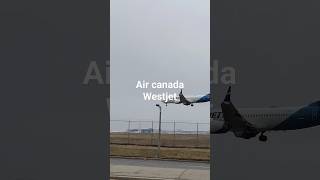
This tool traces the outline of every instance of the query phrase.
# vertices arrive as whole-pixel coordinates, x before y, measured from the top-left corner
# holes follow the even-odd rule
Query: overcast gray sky
[[[210,30],[210,8],[209,0],[162,0],[158,1],[142,0],[111,0],[111,61],[110,65],[111,69],[111,120],[158,120],[158,108],[154,107],[157,101],[144,101],[142,94],[143,90],[134,88],[138,80],[155,81],[161,82],[178,80],[185,84],[184,95],[204,95],[210,92],[209,82]],[[163,103],[163,121],[205,122],[209,124],[209,103],[197,104],[193,107],[180,105],[168,105],[166,108]],[[179,89],[169,89],[168,92],[175,93],[179,93]],[[157,91],[148,88],[147,92],[161,92],[165,90]]]

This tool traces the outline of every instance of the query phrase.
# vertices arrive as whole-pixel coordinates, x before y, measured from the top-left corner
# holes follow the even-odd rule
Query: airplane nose
[[[317,101],[312,103],[308,106],[315,107],[320,107],[320,101]]]

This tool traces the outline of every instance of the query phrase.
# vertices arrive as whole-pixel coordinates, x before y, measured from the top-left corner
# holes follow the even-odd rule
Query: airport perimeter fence
[[[161,122],[160,141],[160,145],[163,147],[169,147],[192,148],[210,148],[210,132],[209,134],[210,124],[208,123],[191,122],[171,121],[165,121]],[[127,145],[152,146],[158,146],[159,128],[159,121],[154,121],[124,120],[110,120],[110,144]]]

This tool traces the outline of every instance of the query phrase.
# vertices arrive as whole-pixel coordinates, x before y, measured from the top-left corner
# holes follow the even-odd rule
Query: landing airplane
[[[179,94],[179,98],[178,96],[177,99],[173,100],[164,101],[160,101],[166,104],[166,107],[168,103],[181,104],[181,103],[187,106],[189,105],[194,106],[194,103],[198,103],[209,102],[210,100],[210,93],[204,96],[195,96],[185,97],[182,92],[182,89]]]
[[[320,125],[320,101],[317,101],[305,106],[297,107],[280,108],[274,107],[275,108],[243,109],[237,109],[231,101],[231,87],[229,87],[226,95],[224,100],[221,104],[221,110],[213,112],[211,115],[213,127],[212,128],[213,134],[217,134],[226,133],[230,131],[237,137],[248,139],[253,138],[260,133],[259,140],[264,142],[267,141],[267,136],[263,134],[268,131],[290,130],[294,130],[312,127]]]

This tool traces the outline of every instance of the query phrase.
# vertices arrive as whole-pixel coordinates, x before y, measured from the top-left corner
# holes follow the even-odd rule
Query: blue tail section
[[[211,94],[210,93],[200,98],[197,102],[206,102],[210,101],[211,98]]]

